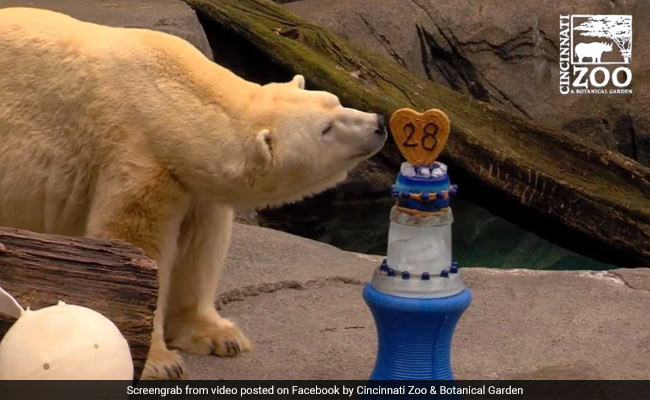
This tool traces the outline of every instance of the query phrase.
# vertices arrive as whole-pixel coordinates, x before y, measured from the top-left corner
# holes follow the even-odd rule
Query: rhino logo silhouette
[[[590,58],[593,63],[600,63],[603,52],[612,52],[612,43],[596,42],[591,43],[580,43],[575,46],[574,53],[577,59],[577,63],[583,63],[584,58]]]
[[[573,55],[572,59],[574,63],[611,64],[630,64],[632,45],[632,15],[571,15],[571,41],[573,48]],[[583,43],[586,38],[600,39],[600,42]],[[602,61],[603,53],[613,53],[606,57],[606,61]],[[591,61],[584,61],[585,57]]]

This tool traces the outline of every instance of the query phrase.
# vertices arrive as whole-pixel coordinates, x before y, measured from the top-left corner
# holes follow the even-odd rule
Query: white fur
[[[144,376],[168,379],[182,375],[179,356],[167,349],[164,340],[174,347],[203,354],[232,355],[253,347],[232,322],[219,316],[213,305],[219,274],[228,251],[234,206],[261,207],[291,202],[321,191],[343,180],[348,170],[380,149],[386,136],[377,134],[377,115],[342,107],[334,94],[304,90],[304,77],[296,76],[292,81],[261,86],[244,80],[210,61],[185,41],[166,34],[140,29],[113,28],[82,22],[55,12],[24,8],[0,9],[0,225],[60,234],[124,239],[142,248],[158,264],[160,288],[151,353]]]

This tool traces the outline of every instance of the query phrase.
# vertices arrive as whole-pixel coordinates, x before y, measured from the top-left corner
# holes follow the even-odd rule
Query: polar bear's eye
[[[322,131],[322,135],[325,135],[329,133],[333,127],[333,126],[334,125],[330,124]]]

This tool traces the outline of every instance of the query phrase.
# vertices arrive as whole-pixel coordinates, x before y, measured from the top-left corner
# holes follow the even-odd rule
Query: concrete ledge
[[[504,270],[463,267],[462,272],[474,295],[473,303],[460,321],[453,345],[454,370],[458,379],[650,379],[650,269],[616,270],[612,272]],[[376,340],[374,322],[361,296],[361,288],[382,258],[343,251],[328,245],[264,228],[235,224],[233,243],[217,300],[222,307],[221,315],[235,319],[256,343],[257,350],[233,359],[187,355],[185,359],[192,379],[366,379],[374,363]]]

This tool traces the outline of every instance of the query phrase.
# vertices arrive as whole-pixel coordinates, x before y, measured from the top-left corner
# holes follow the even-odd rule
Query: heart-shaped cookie
[[[414,165],[428,165],[432,164],[441,152],[447,141],[450,130],[450,122],[445,113],[437,109],[431,109],[423,113],[420,113],[408,108],[403,108],[394,112],[391,116],[389,126],[395,141],[401,153],[407,161]]]

